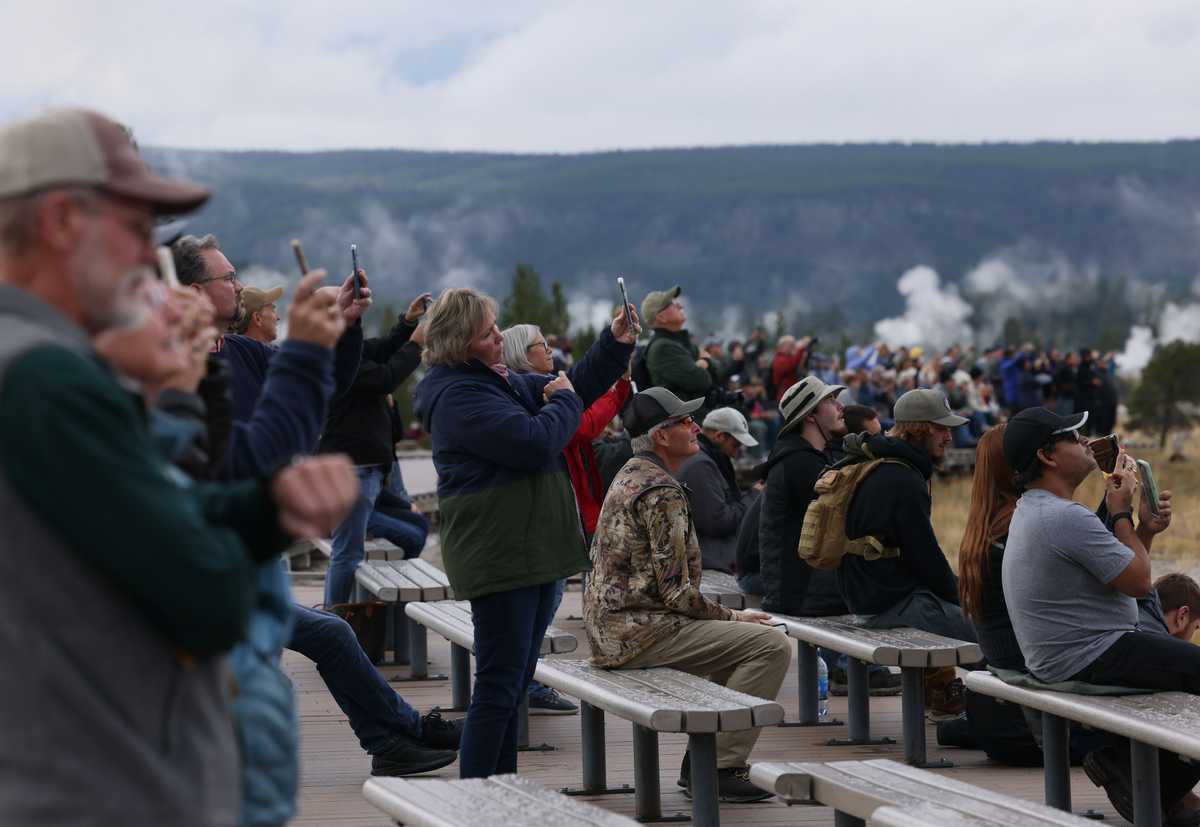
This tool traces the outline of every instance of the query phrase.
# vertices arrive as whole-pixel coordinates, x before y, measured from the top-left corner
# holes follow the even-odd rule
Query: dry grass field
[[[1200,567],[1200,454],[1195,453],[1200,447],[1200,438],[1196,433],[1188,443],[1193,453],[1186,462],[1167,462],[1168,451],[1159,451],[1156,440],[1138,433],[1121,434],[1131,455],[1151,462],[1159,488],[1172,491],[1173,517],[1171,527],[1156,539],[1152,551],[1156,573],[1180,570],[1191,572]],[[935,477],[933,489],[933,524],[941,545],[956,572],[959,546],[966,523],[971,493],[971,477],[962,474],[948,477]],[[1077,499],[1091,508],[1098,506],[1103,492],[1103,476],[1097,471],[1079,489]]]

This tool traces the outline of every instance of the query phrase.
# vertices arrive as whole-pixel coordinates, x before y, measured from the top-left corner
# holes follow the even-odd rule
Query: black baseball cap
[[[633,438],[643,435],[656,426],[668,420],[692,414],[703,405],[703,398],[684,402],[664,387],[652,387],[633,396],[622,416],[623,424]]]
[[[1037,452],[1055,435],[1077,430],[1085,424],[1088,418],[1088,411],[1067,416],[1060,416],[1043,407],[1036,407],[1023,410],[1008,421],[1003,438],[1003,451],[1006,462],[1018,473],[1025,471],[1036,461]]]

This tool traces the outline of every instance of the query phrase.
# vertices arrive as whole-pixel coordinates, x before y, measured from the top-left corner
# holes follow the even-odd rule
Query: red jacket
[[[806,354],[806,348],[798,348],[793,354],[789,355],[777,352],[774,357],[771,368],[773,386],[776,401],[781,400],[787,389],[799,380],[799,370],[803,365]]]
[[[632,393],[630,380],[621,379],[606,393],[600,397],[582,413],[580,426],[564,450],[570,477],[585,530],[589,536],[594,534],[604,496],[603,484],[591,443],[602,434],[606,426],[620,411]]]

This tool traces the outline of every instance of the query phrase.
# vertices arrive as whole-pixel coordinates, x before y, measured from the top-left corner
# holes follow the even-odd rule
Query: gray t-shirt
[[[1021,495],[1011,522],[1002,567],[1002,585],[1013,627],[1030,672],[1045,682],[1067,681],[1105,652],[1122,634],[1137,629],[1138,616],[1137,601],[1107,585],[1127,568],[1135,554],[1108,531],[1097,516],[1081,505],[1036,488]]]

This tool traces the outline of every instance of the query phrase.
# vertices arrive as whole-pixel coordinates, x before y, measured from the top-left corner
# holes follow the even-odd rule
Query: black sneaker
[[[404,738],[396,746],[384,753],[372,756],[372,767],[371,774],[375,776],[405,776],[431,772],[453,763],[457,757],[457,751],[434,749],[421,742]]]
[[[765,800],[773,797],[774,793],[762,789],[752,784],[749,778],[749,766],[718,768],[717,773],[718,801],[729,803],[749,803]],[[687,798],[692,799],[692,793],[689,776],[689,783],[684,789],[684,793]]]
[[[463,721],[444,719],[438,711],[432,711],[421,718],[422,743],[429,747],[439,750],[458,750],[461,742]]]
[[[1107,748],[1100,748],[1088,752],[1083,759],[1083,767],[1089,779],[1097,786],[1103,788],[1110,802],[1120,815],[1130,823],[1134,823],[1131,775],[1128,768],[1120,763]]]
[[[562,697],[552,688],[545,686],[529,691],[528,702],[530,715],[570,715],[578,713],[578,706]]]

